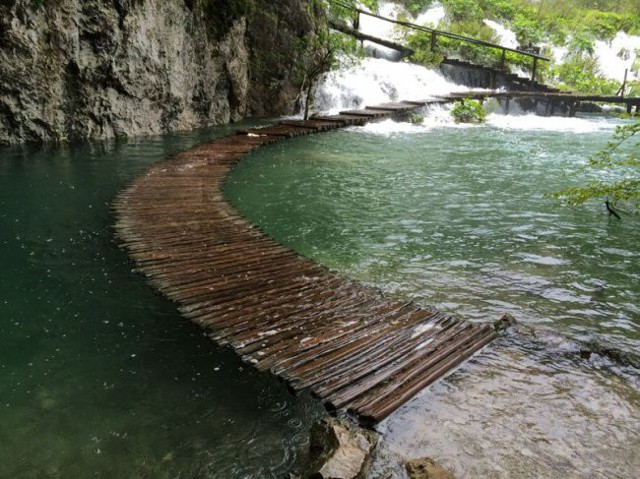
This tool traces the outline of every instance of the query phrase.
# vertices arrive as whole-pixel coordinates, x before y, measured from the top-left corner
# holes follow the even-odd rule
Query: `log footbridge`
[[[492,324],[472,324],[412,303],[386,297],[378,290],[338,276],[269,238],[237,213],[223,198],[222,188],[226,175],[243,156],[260,147],[288,138],[355,125],[423,106],[427,102],[404,102],[383,105],[305,121],[287,121],[265,128],[239,131],[236,135],[196,147],[153,167],[121,193],[114,203],[117,236],[154,287],[179,304],[181,314],[202,326],[218,344],[231,346],[245,361],[261,371],[271,371],[295,390],[308,390],[323,401],[329,410],[346,411],[356,417],[361,424],[370,426],[382,420],[432,382],[440,378],[495,338]]]

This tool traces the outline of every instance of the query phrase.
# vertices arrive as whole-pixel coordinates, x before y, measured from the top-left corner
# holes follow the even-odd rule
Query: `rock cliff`
[[[314,26],[313,12],[307,0],[91,0],[0,0],[0,144],[14,144],[31,141],[58,141],[156,134],[236,121],[246,116],[284,113],[292,107],[300,75],[296,68],[304,38],[312,33]]]

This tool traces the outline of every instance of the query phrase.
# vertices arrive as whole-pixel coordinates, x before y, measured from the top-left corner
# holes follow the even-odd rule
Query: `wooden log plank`
[[[163,164],[154,166],[117,197],[112,206],[117,217],[115,233],[151,284],[178,303],[181,314],[206,328],[219,344],[230,344],[243,358],[260,370],[271,369],[295,389],[305,388],[369,418],[381,417],[398,404],[388,395],[389,384],[396,384],[405,398],[420,384],[412,361],[420,364],[429,374],[458,353],[450,344],[423,354],[419,347],[433,336],[436,343],[446,343],[446,335],[427,328],[433,324],[447,330],[461,328],[460,323],[430,309],[422,309],[413,304],[387,300],[378,291],[338,277],[268,238],[227,204],[221,192],[222,185],[229,170],[246,154],[260,147],[284,139],[363,123],[442,100],[428,100],[423,102],[394,102],[326,117],[320,116],[305,120],[286,120],[263,128],[240,131],[235,135],[175,156]],[[488,337],[475,333],[467,336],[459,346],[465,355]],[[424,358],[443,353],[452,350],[432,367],[427,368]]]
[[[383,420],[418,393],[432,383],[451,371],[457,366],[472,355],[495,339],[495,334],[484,334],[478,341],[470,343],[465,351],[458,351],[458,355],[452,355],[449,359],[430,371],[428,375],[419,375],[414,382],[405,384],[399,389],[393,397],[387,397],[387,401],[381,401],[374,405],[370,405],[366,404],[357,408],[353,409],[353,413],[357,416],[362,424],[369,425],[376,424]]]

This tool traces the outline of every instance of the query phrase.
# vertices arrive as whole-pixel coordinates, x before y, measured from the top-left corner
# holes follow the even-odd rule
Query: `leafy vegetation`
[[[358,46],[356,40],[338,33],[329,32],[328,30],[320,30],[315,38],[308,40],[305,48],[304,63],[303,69],[304,73],[304,77],[302,83],[302,90],[305,91],[303,113],[304,119],[308,118],[311,105],[313,101],[313,86],[324,73],[341,65],[353,61],[358,55]]]
[[[550,65],[545,62],[538,62],[538,78],[549,83],[555,83],[561,88],[593,94],[614,95],[621,86],[617,82],[604,79],[594,56],[596,40],[610,41],[620,30],[632,34],[640,34],[640,0],[467,0],[441,0],[448,15],[439,29],[494,43],[498,41],[492,29],[483,22],[487,19],[495,20],[513,31],[522,49],[532,45],[550,44],[567,47],[568,52],[562,64]],[[409,32],[406,40],[415,53],[412,60],[418,63],[429,66],[435,65],[444,57],[460,57],[465,60],[491,67],[503,67],[502,52],[460,42],[452,39],[438,38],[437,49],[432,49],[430,33]],[[532,60],[528,57],[507,51],[504,63],[513,69],[531,70]],[[414,15],[432,4],[433,0],[396,0],[407,8]],[[630,85],[627,94],[638,91],[638,85]],[[540,53],[550,57],[551,50],[547,47]],[[628,55],[632,52],[621,51],[619,55]]]
[[[356,39],[342,34],[330,31],[327,24],[319,26],[314,36],[303,39],[301,48],[304,52],[303,59],[301,87],[301,96],[304,100],[303,109],[303,116],[307,120],[313,100],[313,86],[323,74],[346,63],[350,63],[362,55]],[[331,19],[341,21],[352,21],[353,9],[363,5],[374,11],[378,8],[377,0],[366,0],[358,2],[354,0],[318,0],[320,6],[324,8]]]
[[[486,119],[486,112],[480,101],[471,99],[463,99],[454,103],[451,113],[457,123],[483,123]]]
[[[430,6],[435,0],[400,0],[398,3],[402,4],[409,13],[415,17],[418,14]]]
[[[631,209],[636,212],[640,211],[640,159],[635,152],[640,145],[640,141],[637,136],[640,132],[640,121],[633,124],[618,126],[611,142],[601,151],[590,159],[585,168],[593,173],[593,179],[583,186],[572,187],[553,194],[553,198],[559,199],[570,205],[580,205],[591,199],[606,199],[613,206]],[[622,145],[631,147],[633,153],[624,153],[620,152]]]

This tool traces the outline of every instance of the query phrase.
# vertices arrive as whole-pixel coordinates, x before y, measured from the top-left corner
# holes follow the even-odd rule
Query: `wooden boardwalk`
[[[556,107],[564,104],[569,112],[569,116],[574,116],[579,109],[581,103],[586,102],[625,105],[627,113],[631,114],[634,107],[636,113],[640,113],[640,97],[609,96],[585,94],[581,94],[572,92],[547,89],[547,91],[500,91],[490,90],[466,92],[454,93],[441,97],[445,101],[450,102],[466,98],[476,99],[482,101],[491,98],[501,99],[507,101],[507,114],[509,100],[532,100],[538,102],[546,102],[548,107],[545,116],[553,116]]]
[[[218,344],[231,346],[245,361],[262,371],[271,371],[297,391],[307,389],[323,401],[329,410],[347,410],[365,425],[372,425],[383,419],[432,382],[443,376],[492,340],[496,336],[491,324],[474,324],[456,319],[432,309],[384,296],[377,290],[339,276],[275,242],[238,214],[223,198],[222,186],[227,174],[244,155],[258,148],[287,138],[321,132],[390,116],[399,111],[412,110],[425,102],[400,102],[303,121],[286,121],[264,128],[239,131],[237,135],[197,147],[153,167],[120,194],[115,203],[117,235],[141,271],[157,289],[178,303],[181,313],[207,330]]]

